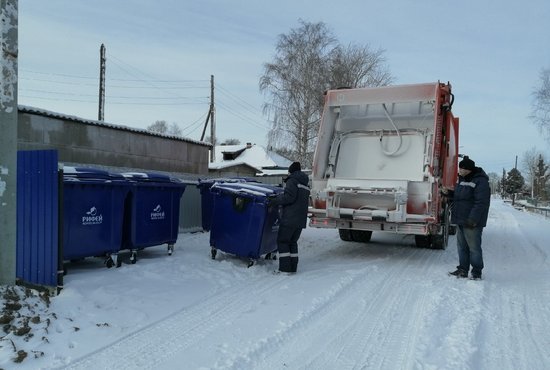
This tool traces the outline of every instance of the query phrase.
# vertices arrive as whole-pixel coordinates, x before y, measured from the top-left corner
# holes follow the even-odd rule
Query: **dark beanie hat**
[[[288,171],[290,173],[294,173],[292,172],[300,171],[301,169],[301,167],[300,162],[294,162],[289,166]]]
[[[459,163],[459,168],[460,168],[472,171],[475,169],[475,162],[468,157],[469,156],[464,156],[463,160]]]

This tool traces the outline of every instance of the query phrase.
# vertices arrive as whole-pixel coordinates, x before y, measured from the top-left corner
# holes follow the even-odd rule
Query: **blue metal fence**
[[[41,151],[18,151],[17,192],[17,259],[16,274],[17,279],[27,284],[50,287],[58,287],[59,243],[59,193],[58,170],[58,156],[56,150],[45,150]]]

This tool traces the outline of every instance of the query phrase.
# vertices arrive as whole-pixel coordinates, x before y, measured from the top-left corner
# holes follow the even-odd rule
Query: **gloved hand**
[[[467,219],[464,224],[465,227],[468,228],[475,228],[477,225],[473,220],[469,219]]]
[[[267,205],[271,205],[273,201],[277,196],[276,194],[271,194],[266,197],[266,203]]]

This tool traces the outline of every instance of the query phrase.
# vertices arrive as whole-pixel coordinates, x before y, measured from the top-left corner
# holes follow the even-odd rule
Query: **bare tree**
[[[154,123],[147,127],[147,130],[153,132],[162,134],[166,134],[168,130],[168,126],[166,121],[162,120],[158,120],[154,122]]]
[[[534,98],[531,116],[530,117],[539,128],[548,141],[550,141],[550,69],[543,69],[540,74],[540,81],[541,85],[535,90],[533,94]]]
[[[182,136],[182,131],[178,124],[174,122],[169,126],[167,133],[167,134],[175,136]]]
[[[320,117],[324,90],[328,87],[328,76],[330,71],[329,56],[336,44],[336,40],[324,23],[310,23],[300,20],[301,27],[291,30],[289,34],[280,34],[276,49],[276,55],[273,62],[264,64],[264,73],[260,80],[260,90],[271,95],[271,102],[264,105],[264,111],[273,114],[272,127],[268,135],[269,145],[277,147],[291,146],[294,150],[293,159],[311,163],[307,155],[313,151],[312,140],[317,132],[316,128]]]
[[[493,172],[490,172],[487,174],[489,178],[489,182],[492,194],[496,194],[500,193],[500,177],[497,173]]]
[[[533,187],[535,173],[537,164],[537,160],[540,152],[534,147],[524,153],[521,160],[523,173],[525,173],[526,181],[530,189],[531,187],[531,195],[533,198],[534,185]]]
[[[272,62],[264,64],[264,72],[260,79],[260,91],[269,96],[270,101],[264,105],[264,113],[270,115],[272,124],[268,137],[269,147],[290,149],[292,159],[301,161],[307,166],[311,165],[323,104],[323,94],[327,89],[341,87],[375,86],[388,83],[392,80],[384,65],[383,50],[371,51],[369,47],[360,47],[351,45],[347,47],[340,46],[330,30],[323,22],[311,23],[299,19],[300,27],[293,29],[287,34],[280,35],[276,47],[276,54]]]
[[[169,125],[167,123],[165,120],[158,120],[146,128],[148,131],[166,135],[178,136],[182,136],[182,131],[178,124],[176,123],[175,122]]]
[[[388,69],[385,65],[384,51],[383,49],[371,50],[370,46],[360,46],[351,44],[346,47],[338,46],[331,53],[330,88],[351,87],[367,87],[387,85],[392,82],[393,79]]]
[[[235,138],[230,138],[223,141],[222,145],[238,145],[240,144],[240,140]]]

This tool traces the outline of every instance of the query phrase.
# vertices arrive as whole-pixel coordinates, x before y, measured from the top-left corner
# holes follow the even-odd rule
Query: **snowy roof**
[[[209,169],[220,169],[227,168],[239,165],[247,165],[258,170],[258,175],[283,175],[287,173],[287,170],[292,161],[272,151],[268,150],[262,146],[254,144],[242,144],[240,145],[223,145],[215,146],[215,155],[216,161],[209,164]]]
[[[157,136],[175,140],[183,141],[203,146],[211,147],[210,143],[203,142],[183,137],[163,134],[158,133],[142,129],[135,128],[122,125],[109,123],[97,120],[86,119],[71,115],[60,113],[38,108],[22,105],[18,105],[18,110],[23,113],[29,113],[64,120],[105,127],[133,132],[153,136]]]

